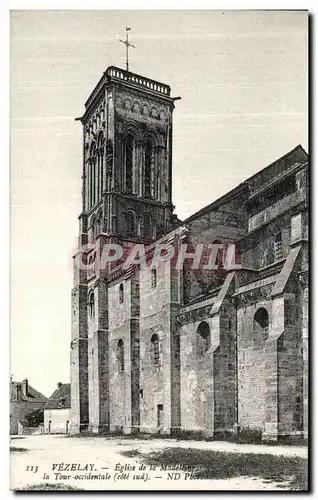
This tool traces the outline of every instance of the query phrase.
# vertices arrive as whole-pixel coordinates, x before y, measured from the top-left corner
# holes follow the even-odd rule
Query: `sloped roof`
[[[18,385],[20,385],[22,390],[21,396],[21,400],[27,401],[38,402],[42,402],[42,403],[47,401],[47,397],[46,397],[41,393],[35,389],[28,383],[28,394],[24,394],[23,389],[23,382],[15,381],[11,381],[10,400],[17,400],[17,395],[16,397],[17,392],[16,390]]]
[[[258,171],[254,174],[220,197],[211,203],[205,206],[193,214],[183,221],[183,225],[211,211],[216,210],[223,204],[227,202],[245,189],[250,188],[254,181],[262,176],[268,172],[276,165],[280,164],[283,160],[287,160],[288,158],[297,160],[298,161],[308,161],[308,155],[304,149],[301,145],[297,145],[296,147],[264,168]]]
[[[70,408],[71,406],[71,387],[70,383],[65,383],[67,384],[63,384],[55,390],[47,402],[44,409],[51,409]]]

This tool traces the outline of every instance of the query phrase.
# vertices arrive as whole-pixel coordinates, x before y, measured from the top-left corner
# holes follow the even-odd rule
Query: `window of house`
[[[119,303],[123,303],[124,301],[124,290],[123,283],[121,283],[119,287]]]
[[[157,286],[157,270],[155,269],[151,269],[151,287],[154,288]]]
[[[117,347],[117,357],[119,369],[119,371],[123,372],[124,370],[124,343],[122,339],[121,338],[118,342]]]
[[[151,338],[151,362],[153,366],[159,366],[160,361],[159,346],[159,338],[157,334],[153,334]]]
[[[210,328],[207,322],[203,321],[199,325],[197,329],[196,337],[197,357],[200,358],[204,356],[208,350],[210,346]]]

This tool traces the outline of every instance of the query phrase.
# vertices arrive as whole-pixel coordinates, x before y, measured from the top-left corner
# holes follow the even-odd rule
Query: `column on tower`
[[[99,193],[100,175],[100,166],[99,151],[100,150],[96,149],[95,162],[96,168],[95,175],[94,180],[95,178],[95,203],[98,203],[99,199]]]

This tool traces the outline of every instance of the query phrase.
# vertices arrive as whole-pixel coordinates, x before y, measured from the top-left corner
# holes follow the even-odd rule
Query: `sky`
[[[173,170],[173,199],[178,217],[184,219],[300,144],[307,150],[308,145],[307,88],[307,13],[282,11],[75,11],[11,11],[10,105],[11,109],[10,151],[11,179],[11,325],[10,371],[15,380],[29,379],[30,384],[48,396],[54,391],[57,382],[69,382],[69,352],[71,329],[72,256],[77,244],[78,218],[81,208],[82,130],[75,118],[82,115],[85,101],[106,68],[111,65],[125,67],[125,48],[118,40],[125,37],[125,26],[131,26],[130,40],[137,47],[130,50],[130,70],[170,85],[172,96],[181,96],[174,111]]]

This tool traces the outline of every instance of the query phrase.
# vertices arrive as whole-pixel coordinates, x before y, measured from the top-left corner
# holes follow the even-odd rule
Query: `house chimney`
[[[63,384],[60,382],[57,383],[57,388],[59,389]]]
[[[17,383],[16,386],[17,396],[16,396],[18,401],[21,401],[22,399],[21,384],[22,383]]]
[[[26,397],[28,397],[28,380],[26,377],[23,381],[23,392]]]

